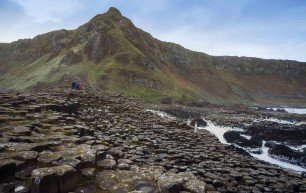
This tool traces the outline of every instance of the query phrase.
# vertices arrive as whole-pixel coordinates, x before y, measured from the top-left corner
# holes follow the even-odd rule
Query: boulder
[[[171,173],[167,173],[169,174],[164,174],[158,177],[157,182],[159,187],[161,191],[161,192],[166,193],[180,193],[183,183],[183,178],[177,175],[178,174]]]
[[[266,142],[265,145],[265,147],[272,148],[276,146],[277,144],[274,142]]]
[[[16,164],[15,160],[9,159],[3,159],[5,160],[0,160],[0,182],[4,181],[8,181],[12,178],[14,177],[16,169]]]
[[[2,184],[0,184],[0,192],[3,193],[29,193],[29,188],[27,188],[25,183],[16,181],[11,182]]]
[[[72,167],[68,165],[64,165],[62,166],[58,166],[46,168],[40,168],[32,171],[31,179],[31,193],[61,193],[68,192],[76,188],[77,183],[81,180],[81,176],[79,172],[78,172]]]
[[[194,119],[190,122],[190,125],[194,126],[195,124],[196,122],[198,127],[203,127],[207,126],[207,122],[201,118],[199,117]]]
[[[224,137],[228,143],[234,143],[242,147],[253,148],[261,148],[262,146],[262,141],[259,137],[255,136],[254,136],[249,139],[242,137],[238,131],[228,131],[224,133]]]
[[[97,164],[98,166],[104,169],[114,169],[116,166],[116,161],[112,159],[103,159],[105,160],[98,161]]]
[[[223,136],[228,143],[233,143],[240,140],[242,137],[241,137],[239,132],[237,131],[229,131],[225,132]]]
[[[59,160],[57,160],[52,162],[54,166],[55,165],[59,166],[63,165],[67,165],[71,166],[76,169],[80,169],[82,166],[82,165],[81,161],[75,158],[71,157],[72,158],[65,158],[67,157],[63,158]]]
[[[206,183],[197,179],[191,179],[189,180],[183,184],[183,190],[185,190],[191,193],[205,193],[206,189]]]
[[[170,107],[172,108],[168,108],[163,111],[169,114],[178,118],[184,119],[193,118],[191,117],[196,117],[200,116],[199,113],[192,111],[190,111],[186,109],[184,109],[180,107]]]
[[[28,127],[22,126],[15,126],[13,130],[14,135],[23,136],[29,136],[31,135],[31,131]]]
[[[74,168],[68,165],[62,165],[64,166],[59,166],[56,168],[57,170],[56,174],[59,176],[59,192],[61,193],[68,192],[76,188],[77,183],[80,182],[81,178],[81,173],[76,171]]]
[[[298,164],[305,167],[306,163],[305,155],[303,155],[303,153],[292,149],[285,145],[281,144],[278,144],[273,147],[274,148],[269,149],[268,154],[272,157],[296,164]]]
[[[135,181],[134,184],[135,191],[137,191],[143,193],[155,193],[157,189],[157,187],[152,184],[153,183],[147,180],[141,180],[139,181]]]
[[[24,161],[27,163],[25,164],[35,164],[37,160],[38,154],[37,152],[33,151],[23,151],[21,152],[15,153],[13,156],[13,158],[17,160]]]
[[[40,153],[38,159],[38,163],[46,166],[53,164],[54,161],[57,161],[61,159],[62,157],[58,152],[44,151]]]
[[[161,104],[172,104],[173,100],[172,97],[168,96],[164,97],[161,99]]]
[[[31,193],[43,193],[41,192],[48,193],[59,193],[59,178],[57,174],[56,173],[56,169],[54,168],[41,168],[32,171],[31,180]]]

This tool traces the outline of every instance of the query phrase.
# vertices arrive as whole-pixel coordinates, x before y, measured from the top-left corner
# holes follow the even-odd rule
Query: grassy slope
[[[29,64],[22,64],[12,61],[9,72],[0,78],[0,87],[9,88],[19,90],[27,89],[40,82],[53,85],[61,82],[63,76],[68,75],[73,79],[78,78],[85,82],[92,87],[100,87],[100,77],[105,76],[106,81],[102,82],[103,87],[113,91],[122,93],[129,97],[143,98],[147,101],[152,102],[158,102],[162,96],[171,96],[176,99],[203,98],[215,103],[243,103],[256,102],[267,103],[272,101],[279,103],[305,103],[306,99],[298,99],[286,97],[286,95],[295,95],[297,88],[301,88],[302,93],[306,93],[305,86],[306,81],[305,77],[295,79],[273,75],[242,75],[229,70],[217,70],[212,67],[197,65],[202,62],[192,63],[187,71],[182,66],[178,66],[167,62],[162,65],[155,67],[153,71],[148,71],[138,64],[135,58],[140,57],[146,57],[148,53],[144,53],[144,49],[138,48],[136,44],[144,42],[145,48],[150,47],[150,43],[156,43],[153,38],[142,36],[133,42],[126,35],[119,24],[113,23],[115,27],[108,32],[116,42],[116,47],[115,52],[110,53],[99,62],[95,63],[88,60],[84,50],[86,42],[62,49],[56,57],[48,61],[50,54],[46,54]],[[60,64],[61,59],[71,50],[83,54],[83,60],[77,64],[67,66]],[[157,86],[148,87],[131,80],[131,77],[135,77],[140,78],[154,82]],[[180,47],[175,47],[180,50],[179,54],[185,55],[190,58],[195,57],[200,57],[198,53],[188,51]],[[130,59],[123,63],[117,60],[118,56],[127,55]],[[73,32],[69,32],[69,36],[65,37],[61,42],[67,42],[74,36]],[[202,63],[208,62],[211,58],[208,54]],[[278,99],[279,94],[284,94],[283,99]],[[46,45],[49,41],[44,41]]]

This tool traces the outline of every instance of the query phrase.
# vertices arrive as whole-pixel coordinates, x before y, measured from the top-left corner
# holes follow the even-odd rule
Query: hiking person
[[[78,82],[76,82],[76,88],[74,89],[80,90],[80,83]]]
[[[75,81],[73,81],[71,85],[71,87],[72,89],[76,89],[77,82]]]

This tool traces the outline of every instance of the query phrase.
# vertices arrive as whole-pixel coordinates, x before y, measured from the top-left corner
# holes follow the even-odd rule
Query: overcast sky
[[[107,11],[110,6],[117,7],[124,15],[132,20],[136,26],[150,33],[155,37],[164,41],[174,42],[192,50],[204,52],[213,55],[231,55],[281,59],[290,59],[302,61],[306,61],[306,0],[0,0],[0,42],[9,42],[25,38],[31,38],[39,34],[60,29],[74,29],[86,22],[97,14]]]

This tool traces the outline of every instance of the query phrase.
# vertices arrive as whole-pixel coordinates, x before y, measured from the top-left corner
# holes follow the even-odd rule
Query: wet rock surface
[[[240,153],[235,147],[221,144],[215,136],[204,130],[194,133],[192,127],[183,122],[163,119],[146,110],[144,106],[132,102],[119,95],[107,93],[87,93],[83,91],[57,90],[44,91],[46,92],[25,93],[20,97],[14,93],[0,93],[1,112],[0,117],[0,190],[10,192],[17,189],[21,192],[48,193],[67,192],[110,193],[147,192],[189,192],[193,193],[204,192],[212,193],[217,192],[306,192],[306,180],[303,175],[282,169],[274,165],[266,164],[251,157]],[[251,115],[245,114],[239,122],[224,116],[223,121],[224,125],[242,125],[250,123]],[[217,116],[207,113],[208,118],[217,122],[221,120]],[[224,108],[221,112],[230,114],[230,110]],[[196,111],[191,117],[199,117],[200,113]],[[187,118],[186,112],[176,112]],[[233,115],[236,119],[243,116]]]
[[[261,148],[262,146],[262,141],[259,137],[255,136],[250,138],[251,139],[244,138],[246,137],[241,136],[241,133],[236,131],[227,131],[224,135],[224,137],[228,143],[234,143],[242,147],[251,148]]]

